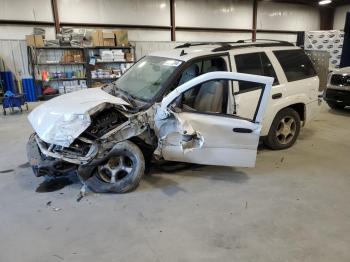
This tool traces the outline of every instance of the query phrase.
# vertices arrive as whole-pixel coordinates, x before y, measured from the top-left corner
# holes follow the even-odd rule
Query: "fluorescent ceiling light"
[[[319,5],[326,5],[331,3],[333,1],[331,0],[321,0],[323,1],[319,1]]]

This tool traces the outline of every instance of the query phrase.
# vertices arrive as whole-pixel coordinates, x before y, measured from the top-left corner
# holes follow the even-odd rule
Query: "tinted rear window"
[[[312,63],[309,58],[304,52],[303,50],[284,50],[280,51],[274,51],[275,55],[282,67],[286,75],[288,81],[290,82],[304,79],[316,76],[316,73]]]

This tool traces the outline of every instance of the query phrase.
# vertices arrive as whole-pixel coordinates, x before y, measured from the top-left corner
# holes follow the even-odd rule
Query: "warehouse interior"
[[[350,147],[350,2],[345,0],[62,0],[0,0],[0,257],[0,261],[267,261],[350,261],[350,223],[349,197],[350,173],[347,164]]]

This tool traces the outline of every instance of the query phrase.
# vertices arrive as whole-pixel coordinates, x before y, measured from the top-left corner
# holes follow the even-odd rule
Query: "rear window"
[[[289,82],[300,80],[316,76],[316,72],[314,68],[312,63],[309,58],[304,52],[303,50],[282,50],[280,51],[274,51],[275,55],[282,67]]]

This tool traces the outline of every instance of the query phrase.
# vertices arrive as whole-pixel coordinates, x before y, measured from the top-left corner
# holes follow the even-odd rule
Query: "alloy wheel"
[[[111,183],[115,183],[127,176],[132,172],[133,166],[133,164],[132,159],[126,156],[112,156],[105,164],[98,167],[98,171],[101,179],[106,182]]]
[[[277,141],[281,144],[285,144],[283,145],[290,143],[294,137],[296,132],[296,123],[294,118],[289,116],[284,116],[286,117],[282,118],[278,125],[277,124],[276,135]]]

